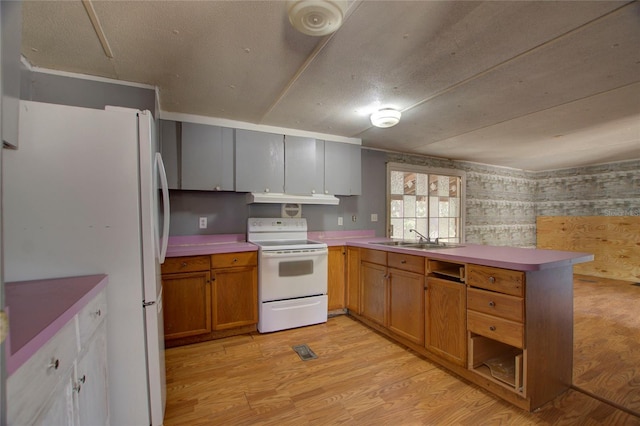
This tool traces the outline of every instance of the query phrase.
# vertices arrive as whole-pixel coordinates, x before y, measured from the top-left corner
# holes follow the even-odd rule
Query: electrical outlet
[[[356,215],[352,215],[352,222],[356,222],[357,221],[357,217]]]
[[[199,228],[202,229],[206,229],[207,227],[207,217],[200,217],[199,220]]]
[[[376,214],[371,214],[371,222],[377,222],[378,220],[378,215]]]
[[[343,217],[338,217],[338,226],[343,226]]]

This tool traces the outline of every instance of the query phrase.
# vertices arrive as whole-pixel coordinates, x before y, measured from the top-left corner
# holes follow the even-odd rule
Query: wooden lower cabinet
[[[460,366],[465,366],[467,361],[466,304],[466,284],[438,278],[428,277],[425,295],[426,314],[425,322],[426,338],[425,347],[436,354]]]
[[[349,311],[357,314],[361,314],[360,299],[360,249],[356,247],[347,247],[346,250],[347,259],[346,274],[346,307]]]
[[[328,310],[331,311],[345,308],[345,266],[346,248],[343,246],[336,246],[328,248],[328,287],[327,291],[328,297]]]
[[[389,312],[388,316],[389,320],[388,325],[389,329],[399,335],[420,345],[424,344],[425,338],[425,323],[424,319],[425,313],[424,285],[425,279],[424,275],[416,273],[390,268],[388,272],[389,278]]]
[[[258,323],[257,290],[257,271],[255,265],[245,267],[217,269],[212,270],[213,294],[213,330],[221,330]]]
[[[162,266],[164,326],[166,348],[255,331],[258,318],[257,291],[257,252],[243,252],[208,255],[168,258]]]
[[[163,314],[165,341],[175,339],[201,335],[211,332],[211,310],[212,306],[211,297],[211,283],[208,259],[206,263],[197,263],[204,266],[205,270],[192,272],[170,273],[176,269],[181,270],[190,269],[188,262],[195,263],[187,258],[181,258],[178,262],[163,265],[163,273],[162,277],[163,291]]]
[[[365,317],[379,324],[386,326],[387,322],[387,270],[386,266],[367,262],[361,262],[360,272],[361,288],[361,314]]]

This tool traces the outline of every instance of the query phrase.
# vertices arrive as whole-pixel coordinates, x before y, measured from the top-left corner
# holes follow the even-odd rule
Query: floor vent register
[[[307,344],[303,344],[301,345],[297,345],[292,347],[292,348],[299,356],[303,361],[305,361],[318,358],[317,357],[317,355],[309,348]]]

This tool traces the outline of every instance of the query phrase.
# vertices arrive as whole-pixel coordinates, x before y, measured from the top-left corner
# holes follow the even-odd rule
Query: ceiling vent
[[[324,36],[333,33],[341,26],[344,16],[347,4],[347,0],[295,0],[287,2],[287,7],[289,19],[292,26],[299,31],[305,34],[313,36]]]

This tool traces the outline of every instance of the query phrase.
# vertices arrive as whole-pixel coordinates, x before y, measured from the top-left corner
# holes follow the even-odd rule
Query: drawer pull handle
[[[495,302],[493,301],[489,301],[488,304],[490,307],[495,307]]]
[[[237,263],[238,261],[237,257],[236,259],[235,257],[233,260],[233,263]]]
[[[495,331],[496,329],[496,327],[495,326],[491,326],[489,327],[490,331]]]
[[[52,368],[55,370],[57,370],[59,367],[59,359],[52,358],[48,366],[48,368]]]
[[[182,262],[181,267],[186,267],[187,266],[187,262]]]
[[[403,264],[406,264],[408,262],[405,260],[401,260],[402,265]]]
[[[495,278],[492,276],[489,277],[489,282],[493,284],[494,282],[495,284]]]

